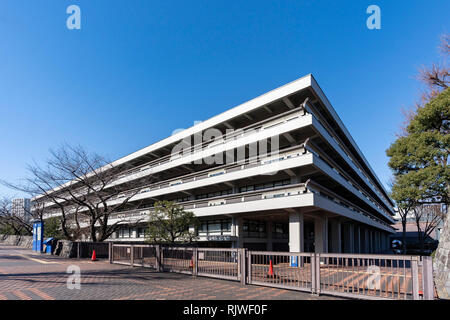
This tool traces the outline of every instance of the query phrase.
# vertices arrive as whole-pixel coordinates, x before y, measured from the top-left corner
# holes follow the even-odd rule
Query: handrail
[[[113,200],[121,198],[126,197],[134,193],[134,191],[139,190],[150,188],[149,192],[156,189],[161,189],[171,187],[170,183],[174,181],[183,180],[194,178],[194,182],[196,178],[202,176],[210,172],[213,172],[222,169],[228,170],[236,168],[241,167],[241,171],[247,169],[242,167],[251,164],[256,164],[260,166],[271,164],[269,163],[260,163],[265,159],[272,156],[262,155],[264,156],[259,155],[257,156],[246,159],[244,159],[248,162],[244,162],[244,161],[213,168],[211,169],[207,169],[197,172],[188,174],[183,176],[179,176],[172,179],[161,182],[153,183],[155,184],[144,185],[137,188],[130,189],[125,192],[110,199]],[[280,155],[286,153],[296,150],[302,151],[302,155],[305,154],[304,144],[295,146],[280,150]],[[162,188],[163,185],[168,185]],[[54,211],[58,213],[58,210]],[[208,178],[213,178],[211,177],[205,177]]]

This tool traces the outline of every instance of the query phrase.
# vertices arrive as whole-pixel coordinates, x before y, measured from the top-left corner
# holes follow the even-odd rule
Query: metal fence
[[[431,257],[388,255],[379,255],[312,253],[273,252],[261,251],[248,251],[244,249],[173,247],[154,245],[110,244],[110,262],[135,266],[147,267],[166,272],[173,272],[238,281],[242,283],[309,292],[313,294],[325,294],[362,299],[429,300],[434,299],[434,289]]]
[[[194,261],[198,262],[195,264],[196,270],[193,271],[198,275],[239,281],[241,276],[241,256],[238,249],[215,249],[195,248],[194,253]]]
[[[248,264],[247,277],[247,283],[252,284],[261,285],[280,288],[297,290],[310,292],[314,293],[315,289],[315,265],[314,254],[310,253],[294,253],[273,252],[249,251],[247,254]]]
[[[160,269],[160,246],[151,245],[110,244],[110,262],[113,263],[144,267],[151,268],[158,270]]]
[[[193,254],[194,248],[180,247],[162,247],[162,253],[161,257],[162,271],[175,272],[182,273],[193,274],[194,270],[194,263]]]
[[[109,256],[109,244],[104,242],[85,242],[77,241],[79,242],[74,242],[75,249],[75,253],[78,259],[79,258],[91,258],[94,250],[95,250],[97,259],[98,258],[106,258],[106,260]]]
[[[343,254],[318,254],[316,257],[317,265],[318,293],[330,294],[351,297],[359,297],[363,296],[366,299],[386,299],[407,300],[428,299],[433,298],[434,292],[432,273],[431,257],[386,255],[365,255]]]

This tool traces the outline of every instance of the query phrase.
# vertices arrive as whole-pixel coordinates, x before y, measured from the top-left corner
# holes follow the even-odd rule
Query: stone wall
[[[55,246],[55,248],[53,254],[56,255],[67,258],[71,258],[76,257],[76,247],[72,241],[66,240],[58,240]]]
[[[450,299],[450,233],[450,209],[449,209],[446,216],[446,220],[443,227],[440,238],[439,245],[434,258],[433,264],[435,285],[438,293],[439,298],[444,299]]]
[[[8,235],[0,235],[0,243],[22,247],[27,248],[32,248],[33,238],[32,236],[28,236]]]
[[[31,249],[33,242],[33,236],[28,236],[6,235],[0,234],[0,243],[10,245]],[[53,254],[68,258],[76,257],[76,249],[72,241],[64,240],[58,240],[53,250]]]

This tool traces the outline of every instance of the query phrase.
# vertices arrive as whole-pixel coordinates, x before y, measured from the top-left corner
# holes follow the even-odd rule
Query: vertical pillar
[[[330,248],[333,253],[341,253],[342,243],[342,239],[341,222],[339,218],[334,218],[336,219],[330,219],[331,227],[331,248]]]
[[[232,222],[232,235],[238,238],[237,239],[233,244],[233,247],[236,248],[243,248],[243,230],[242,232],[243,224],[243,218],[241,217],[233,217]]]
[[[365,249],[365,253],[370,253],[370,234],[366,226],[364,229],[364,235],[365,245],[364,243]]]
[[[267,239],[267,251],[273,251],[273,247],[272,232],[272,221],[267,221],[266,225]]]
[[[383,250],[381,240],[382,236],[382,232],[380,231],[378,231],[378,253],[382,253]]]
[[[291,213],[289,216],[289,252],[304,252],[304,217],[303,213]]]
[[[386,249],[386,234],[385,232],[381,232],[381,237],[380,235],[381,241],[380,239],[381,247],[381,253],[385,253]]]
[[[361,243],[361,229],[360,225],[357,225],[356,228],[356,244],[355,249],[357,253],[361,253],[362,252]]]
[[[374,253],[374,239],[373,239],[374,237],[373,230],[370,229],[369,231],[370,239],[370,253]]]
[[[374,238],[375,242],[374,246],[375,248],[375,253],[379,253],[379,234],[378,230],[375,230],[374,233]]]
[[[328,252],[328,217],[324,215],[317,215],[315,218],[314,222],[314,226],[315,252],[318,253],[324,253]]]
[[[347,253],[354,253],[354,225],[351,223],[347,223],[345,224],[344,225],[344,252]]]

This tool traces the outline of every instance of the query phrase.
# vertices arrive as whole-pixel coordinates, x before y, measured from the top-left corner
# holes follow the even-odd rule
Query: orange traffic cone
[[[269,271],[268,275],[271,276],[273,276],[274,275],[273,268],[272,260],[270,260]]]
[[[94,249],[93,252],[91,260],[93,261],[96,261],[96,253]]]

